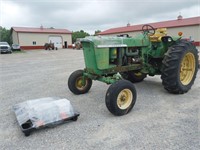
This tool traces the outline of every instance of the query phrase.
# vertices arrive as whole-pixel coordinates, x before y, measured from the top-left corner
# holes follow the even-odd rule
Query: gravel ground
[[[0,75],[0,132],[0,149],[5,150],[15,150],[44,149],[53,150],[57,149],[82,150],[89,150],[100,149],[104,150],[111,149],[116,150],[131,149],[129,150],[137,149],[158,150],[162,149],[179,150],[197,150],[200,146],[200,130],[199,126],[200,122],[200,98],[199,94],[200,90],[200,73],[198,73],[196,81],[192,88],[188,93],[181,95],[170,94],[165,91],[161,83],[160,76],[152,77],[147,77],[143,82],[135,84],[138,95],[136,104],[131,112],[127,115],[120,117],[113,116],[107,109],[105,105],[105,95],[109,85],[94,80],[91,90],[86,94],[77,96],[70,92],[67,85],[68,77],[73,71],[84,68],[84,62],[81,50],[62,49],[64,50],[52,51],[39,50],[37,51],[27,51],[24,53],[17,53],[5,55],[0,55],[0,62],[1,66]],[[66,98],[70,100],[74,108],[80,112],[80,116],[76,122],[71,122],[60,125],[53,128],[46,128],[32,132],[29,137],[25,137],[21,131],[16,119],[15,115],[12,109],[13,105],[27,100],[45,97],[54,97],[56,96]]]

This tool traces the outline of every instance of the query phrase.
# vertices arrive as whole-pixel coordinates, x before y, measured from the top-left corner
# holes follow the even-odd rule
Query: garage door
[[[49,43],[54,43],[54,46],[58,48],[62,48],[62,38],[59,36],[50,36],[49,39]]]

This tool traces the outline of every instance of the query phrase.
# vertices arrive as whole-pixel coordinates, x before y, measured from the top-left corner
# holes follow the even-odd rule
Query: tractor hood
[[[112,36],[114,37],[108,36],[89,36],[85,38],[82,39],[81,42],[89,42],[94,44],[94,46],[99,47],[97,48],[112,47],[128,47],[143,46],[147,46],[149,45],[149,41],[148,37],[143,35],[144,34],[142,34],[135,37],[120,37]]]

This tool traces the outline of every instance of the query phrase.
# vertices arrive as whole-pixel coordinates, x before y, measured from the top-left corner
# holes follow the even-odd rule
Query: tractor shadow
[[[154,95],[156,93],[158,92],[167,93],[162,84],[162,80],[158,77],[148,77],[146,78],[141,82],[136,83],[132,83],[135,85],[137,91],[140,92],[145,93],[143,92],[154,92]],[[153,93],[150,93],[152,94],[153,94]]]

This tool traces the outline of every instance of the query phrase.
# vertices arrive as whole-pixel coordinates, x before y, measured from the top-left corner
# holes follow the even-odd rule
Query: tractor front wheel
[[[163,60],[163,66],[161,78],[162,79],[162,83],[164,87],[168,92],[176,94],[181,94],[186,93],[190,89],[194,82],[198,69],[198,54],[197,50],[194,45],[190,42],[185,40],[181,40],[180,42],[170,47],[165,56]]]
[[[77,95],[82,94],[83,94],[87,93],[90,89],[92,85],[92,80],[89,78],[83,76],[83,70],[78,70],[74,72],[70,75],[70,76],[68,80],[68,86],[71,92]]]
[[[109,111],[113,114],[117,116],[121,116],[126,114],[131,111],[136,101],[137,96],[135,87],[134,86],[132,83],[126,80],[119,80],[111,85],[107,91],[105,99],[106,105]]]

